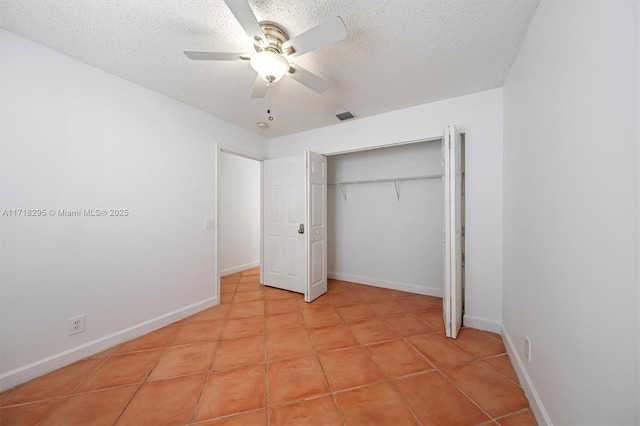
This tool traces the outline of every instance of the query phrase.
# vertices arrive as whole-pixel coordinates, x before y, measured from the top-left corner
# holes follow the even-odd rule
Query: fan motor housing
[[[287,32],[280,25],[270,21],[262,21],[260,25],[267,40],[269,45],[265,47],[257,43],[254,46],[257,52],[265,50],[280,54],[282,54],[282,44],[290,39]],[[284,54],[289,54],[293,53],[293,49],[291,48]]]

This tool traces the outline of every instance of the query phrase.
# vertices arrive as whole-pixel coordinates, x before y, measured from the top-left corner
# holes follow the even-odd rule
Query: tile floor
[[[332,280],[327,294],[308,305],[301,295],[261,286],[256,268],[221,279],[221,305],[215,307],[14,388],[0,395],[0,425],[176,425],[195,424],[218,425],[464,425],[536,425],[499,335],[464,327],[455,342],[444,337],[441,316],[441,299]]]

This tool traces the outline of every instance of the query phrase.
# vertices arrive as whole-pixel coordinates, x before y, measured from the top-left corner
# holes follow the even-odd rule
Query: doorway
[[[220,150],[218,158],[218,269],[220,277],[225,276],[256,267],[260,266],[261,244],[261,161],[228,151]]]

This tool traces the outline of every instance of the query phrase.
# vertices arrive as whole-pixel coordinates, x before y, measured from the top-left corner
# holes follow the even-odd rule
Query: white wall
[[[261,207],[260,203],[261,183],[261,162],[231,154],[221,152],[218,163],[219,167],[218,197],[219,209],[219,267],[221,276],[227,275],[260,265],[260,233]]]
[[[328,154],[405,142],[441,137],[445,126],[453,124],[466,134],[466,290],[466,312],[464,320],[467,325],[499,332],[501,317],[502,225],[502,88],[487,91],[346,122],[310,131],[270,140],[270,156],[275,158],[300,153],[308,149],[324,154]]]
[[[215,141],[264,155],[265,140],[259,136],[11,34],[0,29],[0,126],[2,130],[0,149],[0,209],[129,209],[127,217],[0,217],[0,341],[0,386],[2,390],[216,303],[215,230],[204,230],[204,219],[215,218]],[[78,314],[86,315],[86,332],[71,337],[67,336],[67,319]]]
[[[504,243],[503,310],[504,332],[521,373],[540,422],[566,425],[639,424],[639,324],[638,219],[639,215],[638,40],[638,1],[584,1],[542,0],[504,88]],[[531,338],[531,362],[524,361],[524,336]]]
[[[406,291],[442,297],[442,235],[444,210],[443,181],[438,178],[429,180],[398,181],[399,199],[394,182],[374,183],[328,187],[328,272],[330,277],[342,280],[369,284]],[[329,183],[443,174],[441,140],[361,151],[328,157],[328,179]]]

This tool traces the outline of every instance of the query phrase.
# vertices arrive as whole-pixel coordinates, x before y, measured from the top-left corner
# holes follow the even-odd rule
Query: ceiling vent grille
[[[352,112],[348,111],[343,112],[337,113],[335,115],[336,119],[337,118],[341,121],[343,121],[355,118],[355,116]]]

